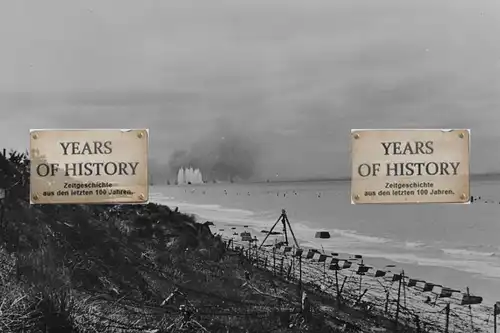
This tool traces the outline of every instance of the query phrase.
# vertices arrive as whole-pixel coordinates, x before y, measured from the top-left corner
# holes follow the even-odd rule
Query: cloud
[[[230,1],[216,0],[205,3],[182,0],[175,1],[131,0],[70,2],[62,0],[47,0],[42,3],[22,1],[8,3],[0,13],[0,38],[3,42],[0,57],[0,111],[3,119],[0,125],[0,139],[15,147],[27,147],[29,128],[147,127],[151,129],[151,156],[157,163],[166,165],[174,151],[191,149],[216,131],[221,117],[243,132],[260,151],[254,175],[265,178],[278,174],[293,177],[325,176],[340,177],[349,174],[349,128],[400,127],[470,127],[473,131],[474,172],[498,171],[500,158],[486,150],[494,148],[500,138],[496,126],[500,117],[500,47],[495,38],[500,26],[500,3],[494,0],[468,1],[422,1],[407,3],[391,0],[347,4],[341,1]]]
[[[183,167],[191,167],[200,169],[206,180],[232,180],[237,178],[246,180],[250,179],[257,174],[259,158],[260,148],[251,135],[246,135],[245,128],[240,125],[232,123],[225,118],[221,118],[216,124],[215,128],[206,136],[202,137],[197,141],[187,150],[177,150],[171,155],[169,160],[170,174],[171,179],[176,177],[178,170]]]

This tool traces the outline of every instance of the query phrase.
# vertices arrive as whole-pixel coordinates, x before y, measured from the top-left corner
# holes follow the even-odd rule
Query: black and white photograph
[[[173,332],[216,333],[359,332],[416,333],[496,333],[500,311],[500,0],[306,0],[139,0],[0,0],[0,332],[5,333],[168,333]]]

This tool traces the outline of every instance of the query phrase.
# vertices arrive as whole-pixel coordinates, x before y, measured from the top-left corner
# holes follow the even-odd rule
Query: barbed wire
[[[446,323],[446,303],[450,306],[448,321],[450,331],[457,329],[463,331],[485,332],[488,328],[489,319],[493,311],[492,307],[482,304],[475,304],[470,306],[454,303],[452,298],[443,300],[433,293],[429,293],[428,296],[433,295],[437,299],[426,304],[424,300],[426,293],[415,288],[411,288],[402,283],[404,290],[404,299],[399,299],[399,319],[408,322],[415,318],[419,317],[419,323],[426,326],[428,330],[441,331],[445,329]],[[343,269],[337,271],[338,284],[343,286],[342,298],[357,299],[362,289],[368,289],[367,293],[363,295],[364,300],[377,308],[384,315],[391,315],[383,308],[391,308],[391,304],[397,303],[398,299],[394,297],[394,281],[387,281],[385,277],[378,278],[367,275],[357,275],[353,269]],[[263,248],[247,247],[241,242],[236,242],[232,239],[233,245],[239,247],[243,255],[249,256],[250,260],[260,268],[266,269],[278,275],[284,275],[291,280],[296,280],[297,259],[290,253],[284,253]],[[315,287],[330,293],[334,299],[336,283],[328,264],[301,257],[302,273],[302,283],[310,283]],[[389,294],[386,300],[381,300],[381,295]],[[363,283],[362,278],[369,286],[362,287]],[[402,303],[406,302],[406,306]]]
[[[402,304],[401,299],[394,298],[394,283],[381,278],[371,277],[366,275],[358,278],[353,270],[346,269],[337,271],[338,284],[342,285],[342,297],[354,300],[360,297],[375,307],[380,313],[390,316],[393,311],[394,303],[398,304],[400,319],[407,321],[415,317],[419,318],[421,324],[436,327],[443,330],[445,323],[445,316],[443,312],[443,304],[449,304],[449,322],[450,328],[455,328],[465,332],[480,330],[485,330],[493,312],[492,308],[485,305],[466,306],[457,304],[452,304],[450,300],[443,301],[437,298],[432,304],[425,304],[422,300],[424,292],[404,286],[406,304]],[[318,290],[329,292],[331,296],[335,295],[336,290],[332,290],[337,284],[328,266],[324,263],[315,262],[302,258],[302,282],[306,282],[318,288]],[[283,266],[278,273],[293,282],[297,280],[297,268],[296,259],[289,255],[270,251],[265,249],[256,250],[252,249],[248,255],[249,259],[253,259],[253,252],[257,253],[256,265],[260,268],[269,269],[263,266],[263,260],[268,260],[272,257],[278,260],[283,260],[279,264]],[[262,303],[254,303],[219,295],[211,292],[189,287],[177,282],[177,277],[171,272],[147,265],[140,265],[139,268],[155,271],[171,281],[173,285],[194,294],[208,296],[234,305],[238,304],[244,306],[262,306]],[[227,312],[219,311],[207,311],[201,315],[242,316],[251,314],[235,311]],[[152,311],[167,313],[167,309],[152,305],[147,305],[143,303],[141,307],[147,307]],[[7,188],[9,190],[19,185],[24,178],[12,182]],[[13,265],[3,260],[0,264],[6,267]],[[273,273],[277,274],[276,261],[272,267]],[[117,323],[115,324],[130,327],[129,323]],[[253,315],[264,315],[267,311],[261,311]],[[381,295],[388,294],[387,300],[381,299]],[[363,289],[369,289],[366,294],[360,295]],[[19,175],[24,176],[24,173],[13,168]],[[371,281],[367,287],[366,281]],[[362,278],[366,284],[364,288]],[[130,302],[133,300],[122,300]],[[10,162],[7,156],[5,159]]]
[[[142,309],[155,310],[159,310],[157,314],[163,316],[162,320],[157,320],[155,324],[145,325],[131,324],[132,318],[129,318],[129,322],[124,322],[116,319],[110,316],[88,312],[81,316],[90,316],[102,322],[110,322],[115,325],[106,325],[106,327],[116,328],[117,329],[141,331],[157,329],[161,324],[165,325],[169,321],[165,319],[165,315],[169,314],[174,315],[182,315],[182,310],[170,307],[159,306],[151,307],[152,306],[136,305]],[[260,317],[264,318],[272,313],[276,309],[271,308],[267,311],[245,311],[243,312],[231,310],[221,311],[200,311],[198,306],[196,307],[195,315],[203,317],[204,316],[219,317],[223,316],[236,317],[247,317],[256,318]],[[143,318],[150,314],[142,312],[129,308],[130,304],[123,304],[124,301],[131,301],[127,299],[122,300],[114,303],[114,305],[127,307],[127,316],[135,314]],[[300,311],[293,310],[288,313],[291,314],[296,314]],[[171,325],[175,324],[177,319],[173,319],[169,324]]]

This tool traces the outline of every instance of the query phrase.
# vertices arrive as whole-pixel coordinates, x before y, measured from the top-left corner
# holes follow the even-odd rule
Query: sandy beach
[[[278,217],[281,208],[286,209],[290,222],[302,246],[323,249],[327,252],[359,254],[377,266],[396,265],[398,270],[404,270],[409,276],[463,291],[469,286],[471,294],[482,296],[485,304],[492,304],[500,299],[500,268],[498,262],[500,244],[496,236],[500,231],[497,219],[499,209],[497,193],[498,183],[472,182],[473,194],[482,198],[469,206],[437,205],[375,207],[353,206],[346,198],[349,192],[348,183],[305,183],[259,184],[210,184],[186,187],[176,186],[153,188],[152,200],[172,206],[178,206],[180,210],[194,214],[202,221],[211,220],[240,227],[246,225],[255,229],[257,238],[263,238],[262,230],[269,230]],[[330,231],[331,239],[314,239],[315,232],[322,230]],[[277,231],[283,231],[279,224]]]
[[[314,284],[321,290],[334,296],[337,292],[336,285],[335,271],[330,269],[330,265],[337,260],[341,268],[346,261],[352,263],[349,268],[342,269],[337,272],[337,278],[340,289],[345,280],[342,295],[352,305],[366,291],[361,300],[377,312],[384,313],[387,304],[387,313],[390,317],[395,315],[399,284],[398,276],[403,272],[404,268],[399,267],[385,267],[391,265],[387,259],[365,257],[359,254],[347,253],[341,253],[321,255],[322,248],[311,258],[307,258],[308,248],[304,248],[301,261],[302,269],[302,282]],[[449,297],[438,297],[445,294],[451,286],[429,286],[425,281],[403,275],[403,279],[401,283],[399,318],[407,323],[415,323],[415,317],[418,316],[422,324],[428,323],[429,329],[432,325],[436,331],[442,331],[446,322],[444,311],[446,304],[450,303],[450,332],[456,331],[461,332],[486,331],[492,327],[492,306],[487,304],[472,305],[470,308],[461,304],[467,290],[453,289]],[[251,258],[258,259],[259,267],[275,272],[280,271],[282,259],[284,270],[290,269],[290,279],[296,282],[300,275],[299,270],[298,257],[294,256],[296,246],[274,248],[273,243],[281,236],[270,236],[264,246],[258,249],[265,235],[255,227],[215,222],[211,228],[214,233],[219,234],[226,240],[233,240],[234,246],[243,248],[250,253]],[[260,240],[251,246],[248,242],[243,242],[239,235],[243,232],[250,232],[252,236],[256,236]],[[363,264],[370,269],[363,275],[357,275],[358,271]],[[376,271],[385,272],[384,276],[376,276]],[[290,236],[290,245],[294,242]]]
[[[488,231],[490,215],[493,222],[498,207],[493,204],[495,186],[486,187],[481,183],[475,185],[476,193],[483,193],[483,201],[460,210],[462,217],[448,207],[394,207],[394,212],[376,208],[369,218],[385,218],[387,222],[378,232],[398,228],[398,224],[391,221],[396,213],[411,219],[404,226],[414,225],[410,231],[401,229],[403,237],[418,234],[422,235],[396,243],[388,237],[363,234],[354,230],[346,230],[340,225],[325,228],[326,224],[315,223],[312,219],[326,219],[317,212],[334,212],[351,222],[349,229],[356,225],[361,229],[369,225],[355,222],[356,217],[366,219],[362,208],[346,206],[341,196],[343,190],[327,184],[309,185],[286,184],[280,185],[263,185],[201,186],[189,188],[178,187],[166,188],[155,199],[194,214],[202,221],[209,220],[215,223],[211,230],[227,239],[240,239],[241,232],[248,231],[261,242],[276,220],[280,212],[270,210],[271,206],[285,207],[301,248],[313,248],[328,255],[333,252],[339,255],[326,258],[324,262],[303,260],[303,281],[313,281],[332,295],[336,294],[334,271],[328,269],[333,257],[347,259],[352,262],[352,267],[338,271],[338,280],[347,278],[343,292],[355,301],[364,290],[368,289],[362,300],[374,304],[379,311],[385,313],[387,289],[389,293],[388,313],[394,315],[399,283],[392,280],[394,275],[406,272],[400,296],[401,304],[399,317],[412,322],[417,314],[422,321],[444,326],[446,319],[446,305],[450,302],[450,332],[471,332],[475,329],[492,330],[493,306],[498,297],[498,281],[495,263],[495,240],[490,237],[491,253],[478,251],[490,245],[474,245],[473,250],[460,247]],[[423,240],[427,229],[416,229],[415,224],[428,225],[427,219],[439,220],[441,224],[451,223],[445,216],[454,213],[454,225],[470,225],[460,230],[473,231],[468,235],[463,235],[465,242],[458,237],[447,245],[430,233],[437,241]],[[469,285],[470,295],[482,297],[482,303],[469,306],[460,305]],[[360,255],[365,265],[372,267],[362,278],[356,272],[360,260],[352,260]],[[318,225],[316,230],[330,230],[331,239],[314,239],[314,225]],[[443,290],[453,290],[451,297],[438,297]],[[266,213],[258,214],[249,210],[252,204]],[[284,265],[292,265],[293,260],[287,252]],[[374,277],[376,270],[386,271],[385,277]],[[258,255],[271,261],[272,251]],[[270,236],[267,243],[272,244],[279,236]],[[312,216],[307,222],[300,218],[307,213]],[[458,236],[457,230],[446,228],[447,232]],[[481,216],[481,221],[474,222],[473,216]],[[275,231],[281,232],[283,226],[279,223]],[[495,224],[491,224],[490,234],[496,230]],[[217,194],[227,188],[227,194]],[[481,224],[481,229],[469,227]],[[243,246],[248,249],[248,242],[243,242]],[[335,217],[334,224],[338,223]]]

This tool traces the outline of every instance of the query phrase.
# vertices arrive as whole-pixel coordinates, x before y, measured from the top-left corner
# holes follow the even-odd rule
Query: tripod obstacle
[[[283,231],[285,239],[284,243],[286,247],[287,246],[289,246],[287,228],[290,232],[293,238],[295,245],[299,250],[301,248],[300,247],[292,229],[286,213],[286,209],[282,209],[282,212],[280,216],[274,224],[260,245],[258,249],[261,249],[264,244],[279,222],[283,223]]]

